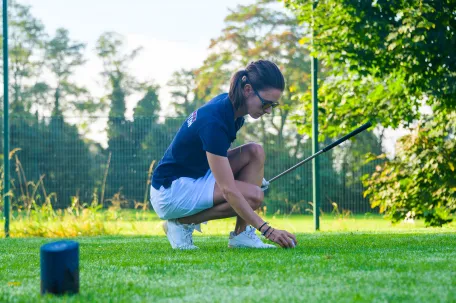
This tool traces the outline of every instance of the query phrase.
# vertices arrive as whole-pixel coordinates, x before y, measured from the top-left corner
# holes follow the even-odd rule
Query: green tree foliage
[[[103,66],[102,76],[105,78],[106,87],[110,92],[106,97],[110,102],[110,110],[109,115],[110,119],[120,119],[121,122],[125,119],[126,103],[125,98],[134,91],[138,84],[136,80],[128,73],[128,66],[134,58],[138,55],[140,48],[138,48],[126,54],[124,48],[124,41],[122,36],[114,32],[106,32],[101,35],[97,41],[96,48],[98,57],[102,60]],[[115,126],[109,128],[108,132],[115,132]]]
[[[350,126],[364,120],[366,116],[386,127],[390,126],[394,128],[402,124],[408,125],[420,117],[419,107],[425,97],[427,103],[437,111],[439,107],[455,109],[455,98],[456,62],[453,51],[456,47],[455,23],[454,14],[456,4],[452,1],[447,2],[417,1],[357,1],[351,0],[337,1],[333,0],[319,1],[316,8],[312,13],[312,1],[302,0],[285,0],[285,4],[295,12],[300,20],[306,24],[307,36],[310,35],[312,15],[314,20],[315,38],[313,50],[316,56],[331,67],[331,78],[321,85],[320,94],[322,101],[322,107],[331,122],[322,121],[324,125]]]
[[[45,64],[54,77],[55,84],[48,86],[49,91],[53,96],[54,102],[52,110],[54,116],[60,116],[67,111],[73,115],[78,114],[78,115],[91,113],[100,108],[99,104],[95,104],[88,91],[85,87],[80,86],[69,78],[74,74],[75,69],[83,65],[86,61],[83,54],[85,48],[85,44],[79,42],[71,41],[68,30],[59,27],[56,32],[54,37],[46,43]]]
[[[43,63],[42,56],[46,37],[43,24],[31,14],[29,6],[22,5],[14,1],[9,1],[9,8],[9,73],[11,109],[13,112],[20,113],[28,112],[32,109],[35,93],[43,90],[37,80],[40,75]],[[1,58],[4,57],[2,52]]]
[[[142,99],[138,101],[137,105],[134,110],[134,116],[133,114],[135,120],[139,118],[148,117],[152,123],[157,123],[159,116],[159,112],[161,108],[158,95],[160,86],[152,84],[149,84],[144,87],[145,95]]]
[[[107,181],[106,197],[111,197],[120,191],[120,197],[128,202],[132,206],[131,200],[142,201],[143,199],[150,165],[153,160],[160,160],[156,157],[157,144],[149,144],[150,141],[162,140],[164,126],[158,122],[160,107],[158,96],[159,86],[149,83],[140,83],[129,71],[129,65],[135,58],[140,50],[139,48],[129,52],[125,51],[123,37],[116,33],[108,32],[101,35],[97,42],[97,54],[103,62],[103,75],[109,91],[106,99],[110,104],[108,127],[108,147],[107,152],[111,157]],[[139,100],[134,110],[133,122],[125,119],[126,98],[134,93],[144,93],[143,99]]]
[[[312,28],[316,34],[312,51],[329,69],[329,75],[320,86],[321,110],[325,115],[321,122],[326,134],[332,134],[345,128],[351,128],[368,118],[383,127],[411,126],[415,135],[408,136],[402,140],[401,150],[393,161],[378,166],[380,170],[369,179],[367,193],[372,195],[373,207],[378,206],[396,221],[409,216],[424,217],[428,225],[440,225],[448,221],[448,215],[453,212],[454,203],[449,192],[440,193],[436,190],[448,176],[455,176],[450,164],[441,162],[454,152],[454,135],[447,135],[455,131],[441,128],[446,126],[449,117],[454,117],[456,106],[456,63],[454,52],[456,48],[455,20],[456,1],[360,1],[348,0],[338,1],[332,0],[320,1],[312,11],[312,1],[302,0],[285,0],[285,4],[295,12],[308,31],[302,42],[307,42]],[[422,105],[430,106],[432,114],[423,116]],[[309,99],[308,95],[301,95],[302,99]],[[414,144],[405,144],[409,139]]]
[[[187,117],[195,110],[204,104],[204,102],[202,99],[198,99],[198,95],[196,92],[196,75],[194,70],[189,70],[183,69],[173,73],[171,79],[167,84],[171,89],[172,104],[174,107],[175,111],[178,116]]]
[[[451,215],[456,213],[456,180],[455,176],[456,158],[456,113],[444,114],[438,120],[431,117],[420,122],[417,128],[411,134],[401,138],[397,156],[394,160],[378,167],[376,172],[364,181],[368,189],[365,194],[371,196],[372,205],[380,207],[381,211],[386,213],[389,218],[396,222],[405,218],[412,219],[424,218],[427,225],[432,226],[439,226],[452,221]]]
[[[80,137],[76,126],[71,126],[64,122],[63,117],[54,116],[49,119],[41,119],[30,114],[24,114],[16,116],[11,116],[10,133],[11,140],[10,144],[11,150],[17,150],[11,160],[11,187],[15,203],[13,207],[26,207],[23,199],[35,185],[41,199],[37,203],[44,202],[46,195],[55,194],[57,203],[54,207],[66,207],[70,202],[71,196],[78,196],[86,201],[90,199],[95,181],[94,168],[94,157],[90,154],[88,146]],[[42,186],[37,182],[42,178]]]
[[[41,137],[47,138],[46,142],[40,143],[43,154],[38,155],[40,159],[40,175],[45,175],[44,182],[49,193],[56,193],[58,203],[55,207],[66,207],[71,201],[71,196],[78,196],[83,201],[91,201],[96,179],[101,176],[94,174],[97,172],[94,165],[95,158],[91,154],[89,150],[89,146],[80,136],[78,132],[77,126],[70,125],[64,121],[64,117],[60,116],[52,116],[49,122],[45,121],[41,127],[42,132]]]
[[[153,144],[148,144],[148,140],[152,140],[156,142],[160,142],[163,135],[164,127],[159,121],[160,102],[158,97],[159,85],[150,84],[145,87],[145,95],[138,103],[134,110],[133,122],[131,124],[130,138],[132,139],[131,143],[133,147],[128,166],[129,170],[128,172],[129,181],[124,184],[125,194],[131,199],[147,203],[147,201],[142,201],[147,190],[146,186],[149,176],[149,168],[153,161],[158,161],[157,154],[157,149],[160,149],[161,145]]]
[[[42,23],[31,14],[30,7],[20,4],[15,1],[9,1],[9,51],[10,99],[11,103],[10,112],[10,149],[16,151],[17,158],[12,158],[12,190],[14,197],[20,199],[33,181],[35,185],[41,177],[47,192],[40,192],[41,197],[52,192],[56,194],[61,204],[55,206],[63,206],[70,201],[70,196],[85,192],[90,192],[90,188],[94,183],[90,173],[91,161],[88,148],[79,135],[76,127],[69,125],[63,121],[60,110],[54,105],[66,100],[70,90],[65,90],[64,94],[59,94],[57,88],[71,85],[69,80],[73,72],[73,67],[82,64],[80,53],[81,46],[75,43],[71,43],[66,30],[60,29],[57,33],[55,38],[49,40]],[[42,76],[50,72],[54,75],[59,85],[52,85]],[[50,113],[53,105],[56,110],[51,119],[43,118],[39,114]],[[20,201],[14,207],[21,207]]]
[[[102,74],[109,92],[106,98],[110,106],[108,125],[107,131],[108,135],[108,152],[111,156],[111,160],[109,170],[106,188],[106,194],[109,197],[122,190],[126,179],[126,172],[130,170],[129,165],[130,155],[134,154],[134,147],[132,143],[132,139],[129,135],[131,123],[125,119],[126,105],[126,97],[133,92],[131,91],[132,83],[136,84],[135,79],[128,74],[128,65],[138,54],[139,48],[129,53],[125,54],[123,37],[117,33],[111,32],[106,32],[101,35],[97,41],[96,48],[97,54],[103,63],[103,69]]]
[[[334,156],[334,162],[341,176],[343,192],[336,195],[336,199],[340,199],[344,201],[348,201],[347,205],[340,204],[339,207],[359,212],[371,212],[369,201],[363,194],[365,189],[362,182],[362,178],[367,174],[371,174],[375,171],[375,167],[383,163],[386,159],[377,159],[374,161],[366,161],[366,155],[374,155],[378,157],[383,153],[381,140],[382,136],[377,136],[370,131],[364,131],[356,136],[356,138],[344,143],[342,147],[339,147],[333,150]],[[356,205],[354,200],[360,201],[353,197],[364,197],[363,203]]]
[[[74,70],[85,63],[82,52],[85,46],[81,43],[71,41],[68,30],[61,28],[56,31],[55,36],[48,41],[45,46],[44,62],[54,79],[54,84],[42,83],[42,88],[46,87],[49,94],[47,100],[53,100],[52,113],[50,120],[44,122],[41,128],[45,132],[43,136],[49,139],[44,149],[41,173],[47,174],[45,179],[47,190],[57,194],[58,207],[66,206],[65,201],[69,202],[71,196],[80,195],[82,199],[89,200],[91,192],[95,179],[92,173],[93,166],[91,165],[93,161],[87,144],[81,139],[76,126],[72,126],[65,122],[64,113],[69,112],[73,115],[83,113],[87,108],[87,104],[93,103],[87,90],[70,80]],[[73,173],[76,168],[78,173]]]
[[[176,133],[179,129],[183,122],[183,117],[177,117],[175,118],[168,118],[162,123],[158,123],[151,125],[147,134],[141,144],[140,157],[146,161],[145,165],[146,164],[150,165],[155,160],[155,168],[159,161],[163,156],[170,143],[171,143]]]

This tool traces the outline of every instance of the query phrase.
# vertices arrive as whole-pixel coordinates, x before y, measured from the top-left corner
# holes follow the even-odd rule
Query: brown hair
[[[244,85],[249,84],[258,91],[273,88],[283,91],[285,86],[285,83],[283,75],[276,64],[267,60],[259,60],[250,63],[246,68],[235,73],[232,77],[230,82],[229,97],[233,103],[236,110],[240,108],[244,104],[245,100],[243,93]]]

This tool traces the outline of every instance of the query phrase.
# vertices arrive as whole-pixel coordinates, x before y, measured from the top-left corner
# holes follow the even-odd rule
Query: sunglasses
[[[262,109],[265,110],[271,107],[274,108],[278,106],[279,106],[280,103],[276,101],[272,101],[263,99],[259,94],[255,88],[254,89],[252,85],[251,86],[254,92],[258,97],[260,100],[262,104]]]
[[[260,100],[262,104],[262,109],[265,110],[271,107],[274,108],[280,105],[280,103],[276,101],[272,101],[264,99],[260,96],[257,90],[253,87],[251,83],[249,83],[252,88],[254,92],[258,97]]]

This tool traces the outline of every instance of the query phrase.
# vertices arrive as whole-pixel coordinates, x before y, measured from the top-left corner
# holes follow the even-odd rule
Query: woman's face
[[[282,95],[282,91],[278,89],[272,88],[256,91],[253,88],[250,84],[246,84],[244,88],[244,95],[246,99],[245,104],[246,109],[246,114],[249,114],[252,118],[257,119],[267,113],[269,114],[272,112],[272,108],[280,104],[278,101]]]

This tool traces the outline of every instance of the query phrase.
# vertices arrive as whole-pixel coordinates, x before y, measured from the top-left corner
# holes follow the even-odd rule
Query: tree
[[[87,89],[78,85],[69,78],[74,74],[75,69],[83,65],[86,61],[84,58],[83,51],[85,48],[85,44],[70,40],[68,29],[59,28],[52,39],[46,43],[45,64],[54,77],[55,85],[50,85],[49,88],[52,92],[54,98],[53,115],[61,115],[66,112],[70,112],[74,115],[75,114],[91,113],[99,108],[99,105],[95,104],[90,95]]]
[[[11,112],[19,114],[32,110],[34,93],[39,93],[43,88],[37,83],[43,63],[42,58],[42,53],[44,49],[45,34],[43,24],[31,14],[29,6],[24,6],[12,0],[9,4],[9,57],[10,91],[12,92],[11,101]],[[4,58],[2,53],[1,58]]]
[[[158,122],[160,107],[160,102],[158,96],[159,86],[154,84],[149,84],[144,87],[145,91],[145,95],[137,104],[134,110],[133,122],[131,126],[130,136],[131,140],[132,154],[125,156],[129,157],[127,176],[125,179],[130,181],[125,183],[124,188],[128,197],[137,201],[142,201],[144,197],[145,186],[147,183],[149,168],[153,160],[158,160],[153,158],[156,149],[161,147],[156,145],[164,131],[164,126]],[[148,140],[154,140],[155,144],[148,144]]]
[[[143,98],[138,102],[134,110],[134,119],[144,117],[148,117],[152,122],[156,123],[159,117],[159,113],[161,108],[159,98],[158,96],[160,87],[154,84],[145,84],[144,88],[145,94]]]
[[[82,52],[85,46],[81,43],[71,41],[67,29],[59,28],[53,38],[46,43],[45,64],[54,78],[54,84],[46,85],[50,95],[48,99],[53,100],[52,114],[45,135],[49,140],[45,147],[45,157],[43,170],[48,170],[46,181],[49,190],[56,193],[59,200],[59,206],[63,207],[70,203],[70,197],[79,194],[83,200],[90,199],[94,179],[91,173],[92,161],[88,147],[80,137],[77,127],[65,123],[64,113],[80,114],[88,109],[95,108],[88,92],[85,88],[79,86],[70,79],[74,73],[74,69],[85,63]],[[77,157],[70,156],[77,153]],[[93,106],[86,107],[89,103]]]
[[[197,98],[195,79],[196,81],[196,75],[194,70],[189,70],[183,69],[173,73],[171,79],[167,85],[172,88],[171,93],[173,100],[172,104],[174,107],[177,115],[186,117],[190,115],[196,109],[203,105],[204,101]]]
[[[20,199],[21,193],[21,184],[23,189],[31,183],[25,185],[26,180],[36,182],[42,177],[48,194],[52,192],[58,196],[58,207],[65,207],[70,201],[70,196],[79,193],[83,195],[90,191],[94,179],[90,176],[91,156],[85,143],[79,136],[77,128],[66,124],[63,120],[59,104],[66,100],[75,87],[69,80],[73,72],[74,67],[83,64],[80,51],[83,45],[70,42],[68,31],[62,29],[58,30],[55,38],[49,40],[42,23],[31,14],[30,7],[22,5],[14,1],[9,3],[10,7],[9,25],[10,31],[10,49],[11,109],[10,128],[11,150],[18,149],[16,154],[21,165],[17,161],[13,166],[19,174],[12,173],[12,190],[16,198]],[[57,86],[43,80],[43,75],[50,71],[55,77]],[[50,113],[53,108],[53,117],[46,119],[43,115]],[[79,156],[73,158],[74,153]]]
[[[96,48],[97,54],[103,63],[103,68],[102,75],[106,82],[106,86],[110,93],[104,98],[109,100],[110,106],[108,125],[108,151],[111,155],[110,169],[107,181],[107,189],[106,194],[109,196],[120,191],[127,179],[125,178],[129,163],[129,155],[133,155],[133,148],[132,143],[129,133],[131,122],[125,120],[126,102],[126,97],[134,91],[138,85],[137,81],[128,73],[128,65],[136,56],[140,49],[136,49],[131,52],[125,54],[123,37],[117,33],[111,32],[106,32],[101,35],[97,41]]]
[[[343,128],[351,128],[368,118],[383,127],[410,126],[413,133],[420,130],[412,145],[405,143],[413,137],[408,136],[403,139],[398,156],[390,162],[377,166],[378,170],[364,183],[369,187],[366,193],[371,195],[373,207],[378,206],[396,221],[407,217],[424,217],[428,225],[440,225],[448,222],[448,216],[454,212],[454,192],[441,193],[434,190],[447,180],[447,176],[454,175],[452,165],[438,165],[443,157],[453,155],[454,128],[448,128],[448,117],[453,117],[456,109],[456,62],[453,51],[456,45],[454,12],[456,8],[455,1],[376,1],[372,3],[352,0],[334,1],[319,1],[316,9],[312,11],[312,1],[302,0],[285,0],[286,5],[293,10],[301,21],[307,24],[307,35],[311,34],[308,26],[312,21],[316,36],[312,52],[330,68],[329,77],[320,85],[321,109],[325,113],[327,120],[321,122],[326,133],[331,134]],[[421,109],[424,104],[432,109],[432,114],[423,114]],[[432,167],[421,164],[420,156]]]
[[[380,208],[393,222],[397,222],[405,218],[410,219],[424,218],[426,226],[441,226],[452,221],[452,217],[456,212],[456,180],[455,176],[456,142],[456,112],[445,113],[439,118],[430,117],[420,122],[417,128],[410,134],[401,138],[396,158],[391,161],[378,166],[376,171],[363,181],[368,188],[365,194],[371,196],[372,206]]]
[[[453,13],[456,8],[456,3],[452,2],[413,1],[403,2],[378,1],[372,2],[348,0],[340,1],[331,0],[320,1],[313,12],[311,0],[285,0],[286,6],[292,9],[305,25],[306,35],[310,36],[312,16],[316,35],[312,51],[331,69],[330,76],[320,87],[321,106],[327,119],[321,121],[324,129],[331,134],[343,127],[353,127],[368,118],[386,127],[410,126],[421,116],[420,107],[423,102],[432,107],[436,112],[441,108],[455,108],[456,104],[455,98],[456,62],[453,51],[456,46],[455,23]]]
[[[141,83],[129,73],[129,65],[141,49],[139,48],[127,53],[124,49],[124,41],[122,36],[112,32],[108,32],[101,35],[97,42],[97,54],[103,62],[103,73],[109,93],[105,98],[110,101],[110,108],[108,126],[108,148],[107,152],[111,154],[111,159],[107,182],[107,196],[120,192],[120,197],[129,201],[130,207],[132,200],[142,200],[144,195],[144,188],[151,159],[148,155],[148,144],[143,142],[156,135],[156,131],[161,128],[158,123],[160,107],[158,96],[159,87],[152,83]],[[125,119],[126,104],[126,98],[133,93],[144,93],[144,97],[138,102],[134,110],[134,121],[129,121]]]
[[[95,159],[90,152],[88,144],[80,136],[78,132],[77,126],[70,125],[64,121],[64,117],[60,116],[52,116],[48,124],[42,123],[42,132],[41,137],[46,139],[39,143],[42,153],[37,155],[40,160],[40,175],[45,175],[44,182],[48,191],[57,194],[57,198],[58,204],[54,207],[67,207],[71,202],[71,196],[79,196],[82,201],[91,201],[96,178],[101,177],[93,174],[93,164]]]
[[[378,157],[383,154],[382,145],[380,138],[370,131],[364,131],[351,140],[344,143],[342,147],[334,149],[333,156],[336,169],[342,177],[342,184],[341,188],[342,192],[339,192],[335,200],[340,199],[347,202],[338,206],[343,208],[358,212],[369,212],[371,209],[369,201],[363,194],[365,189],[363,186],[362,179],[365,175],[370,175],[375,171],[375,167],[384,163],[386,159],[378,159],[375,161],[366,161],[367,155]],[[353,197],[358,197],[361,202],[354,205]]]

